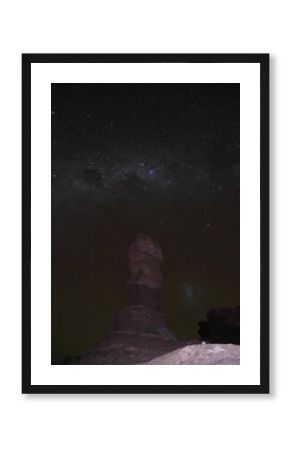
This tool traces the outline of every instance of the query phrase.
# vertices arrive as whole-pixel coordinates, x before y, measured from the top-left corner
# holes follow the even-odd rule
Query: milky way
[[[118,200],[124,195],[129,202],[131,195],[135,200],[136,194],[143,194],[143,199],[150,200],[150,195],[172,196],[181,194],[193,201],[215,199],[221,192],[236,188],[239,181],[239,123],[237,115],[232,116],[231,111],[236,108],[237,96],[231,97],[234,88],[217,87],[209,92],[202,88],[205,93],[205,99],[196,87],[175,90],[173,85],[162,85],[160,94],[156,85],[149,85],[143,89],[135,85],[131,87],[132,93],[127,86],[127,97],[118,102],[120,94],[118,85],[102,87],[102,91],[94,87],[95,98],[89,95],[90,86],[86,85],[76,88],[72,86],[54,85],[55,101],[52,112],[53,127],[53,182],[56,190],[93,194],[96,201]],[[186,94],[191,94],[193,102],[190,106]],[[106,89],[108,96],[109,106],[106,102]],[[148,89],[148,97],[143,91]]]

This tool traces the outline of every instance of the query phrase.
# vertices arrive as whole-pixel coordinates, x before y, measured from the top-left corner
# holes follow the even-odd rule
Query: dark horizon
[[[110,329],[115,313],[129,302],[127,256],[128,247],[139,231],[147,234],[160,245],[164,256],[163,273],[163,299],[165,319],[170,329],[180,338],[197,339],[198,321],[205,319],[207,311],[216,306],[239,306],[240,278],[240,147],[240,84],[52,84],[52,363],[62,363],[66,356],[88,351]]]

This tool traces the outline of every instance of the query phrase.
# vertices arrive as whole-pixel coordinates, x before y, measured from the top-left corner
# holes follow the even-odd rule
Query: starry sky
[[[164,314],[168,325],[178,337],[190,339],[197,337],[198,322],[205,318],[208,309],[218,306],[235,306],[239,304],[240,166],[240,84],[52,84],[51,122],[52,126],[52,363],[61,363],[66,356],[89,350],[110,329],[114,316],[129,300],[127,285],[129,275],[127,265],[127,248],[139,232],[148,234],[161,245],[164,258],[163,272]]]

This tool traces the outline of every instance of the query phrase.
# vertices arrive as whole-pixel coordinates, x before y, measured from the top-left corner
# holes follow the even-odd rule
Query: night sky
[[[204,319],[208,310],[216,306],[235,306],[239,304],[240,166],[240,84],[52,84],[52,363],[62,363],[66,356],[87,351],[110,329],[114,314],[129,302],[127,256],[127,248],[139,232],[148,234],[161,246],[164,258],[163,273],[164,312],[167,324],[179,338],[197,338],[198,322]]]

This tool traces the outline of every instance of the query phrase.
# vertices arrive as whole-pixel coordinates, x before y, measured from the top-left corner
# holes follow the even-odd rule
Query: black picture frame
[[[269,393],[269,54],[22,54],[22,61],[22,393],[36,393],[117,394],[133,393],[148,394],[224,394],[228,393],[243,394]],[[218,63],[260,63],[260,294],[260,384],[256,385],[122,385],[31,385],[31,378],[31,67],[33,63],[128,63],[186,63],[190,64],[199,63],[211,64]]]

